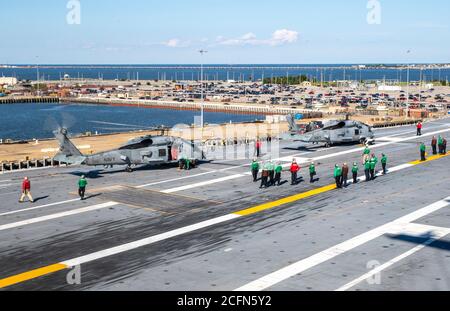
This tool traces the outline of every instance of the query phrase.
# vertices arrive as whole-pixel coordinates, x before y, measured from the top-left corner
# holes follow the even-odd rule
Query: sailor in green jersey
[[[378,163],[378,158],[373,154],[371,159],[370,162],[370,176],[371,180],[374,180],[375,178],[375,172],[376,166]]]
[[[269,185],[271,186],[275,184],[274,178],[275,172],[275,166],[272,160],[270,161],[269,162],[268,168],[269,174]]]
[[[84,175],[82,175],[78,183],[79,190],[78,192],[81,200],[83,200],[85,199],[85,195],[86,187],[88,183]]]
[[[342,188],[342,169],[337,163],[335,166],[334,173],[334,177],[336,181],[336,184],[337,188]]]
[[[355,183],[355,185],[358,181],[358,174],[359,168],[357,163],[355,163],[357,162],[353,163],[352,171],[353,179],[353,183]]]
[[[421,143],[420,148],[421,161],[426,161],[426,147],[424,143]]]
[[[190,170],[191,168],[191,161],[190,159],[186,157],[185,162],[185,166],[186,170]]]
[[[370,180],[370,169],[371,165],[369,160],[366,160],[364,166],[366,182],[369,182]]]
[[[381,162],[383,170],[383,175],[386,175],[387,173],[387,163],[388,159],[386,155],[384,154],[382,154]]]
[[[363,153],[363,162],[364,164],[366,160],[370,160],[370,152],[371,152],[369,147],[367,144],[366,146]]]
[[[281,185],[281,176],[283,169],[283,168],[280,162],[278,162],[275,168],[275,178],[274,182],[278,184],[276,185],[279,186]]]
[[[443,137],[440,135],[439,135],[437,145],[438,143],[438,146],[439,154],[443,154],[443,148],[444,150],[443,145],[444,144]]]
[[[316,172],[315,163],[313,163],[315,162],[311,163],[309,167],[310,179],[310,183],[314,183],[314,177],[317,173]]]
[[[254,159],[251,165],[251,169],[253,178],[253,182],[257,182],[259,170],[260,170],[260,166],[257,160],[255,159]]]

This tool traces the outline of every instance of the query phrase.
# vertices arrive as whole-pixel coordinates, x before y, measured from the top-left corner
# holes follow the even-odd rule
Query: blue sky
[[[367,20],[369,0],[325,0],[321,1],[291,0],[221,0],[177,0],[165,1],[143,0],[81,0],[81,24],[72,26],[66,22],[68,0],[0,0],[0,24],[2,31],[0,46],[0,63],[19,64],[29,63],[68,64],[156,64],[200,63],[198,49],[205,48],[209,53],[203,57],[205,63],[239,64],[244,63],[292,63],[301,64],[336,63],[450,62],[450,29],[449,22],[450,2],[446,0],[413,1],[403,0],[370,0],[381,4],[381,24],[369,24]]]

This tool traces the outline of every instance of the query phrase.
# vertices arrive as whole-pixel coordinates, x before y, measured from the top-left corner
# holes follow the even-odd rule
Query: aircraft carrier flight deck
[[[424,123],[423,136],[417,137],[415,126],[375,129],[376,143],[369,149],[379,157],[384,153],[389,157],[387,175],[380,174],[381,164],[377,168],[377,178],[369,182],[361,181],[336,190],[333,175],[335,165],[359,163],[359,178],[365,177],[361,162],[364,145],[344,145],[327,148],[317,145],[299,149],[297,143],[281,141],[279,155],[263,154],[261,159],[271,158],[284,164],[283,185],[260,189],[260,181],[254,183],[250,171],[251,159],[207,161],[190,170],[180,170],[174,165],[149,168],[137,168],[131,174],[122,167],[113,168],[74,166],[7,173],[0,175],[0,288],[7,291],[24,290],[86,290],[217,291],[221,290],[276,291],[286,290],[311,291],[450,290],[450,155],[432,155],[430,145],[433,136],[449,136],[450,118]],[[21,184],[25,176],[29,177],[35,202],[18,203]],[[293,157],[299,162],[301,181],[296,185],[291,185],[289,167]],[[86,200],[79,200],[76,183],[83,174],[88,180]],[[316,181],[310,184],[308,164],[315,162],[317,172]],[[427,145],[427,161],[420,161],[419,145],[422,141]]]

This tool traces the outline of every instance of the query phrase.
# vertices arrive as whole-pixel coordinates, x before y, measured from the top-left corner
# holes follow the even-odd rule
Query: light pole
[[[409,113],[409,101],[410,85],[410,62],[408,57],[407,66],[407,104],[406,102],[408,111]],[[409,54],[412,52],[409,50],[408,49],[407,54]]]
[[[201,127],[203,130],[204,126],[204,91],[203,86],[204,88],[203,81],[203,56],[201,59],[201,75],[200,79],[201,87]],[[200,56],[202,56],[209,51],[203,50],[203,49],[198,52],[202,55]]]
[[[36,62],[37,78],[37,94],[39,97],[39,91],[40,87],[39,84],[40,76],[39,69],[38,60],[39,56],[36,56]]]

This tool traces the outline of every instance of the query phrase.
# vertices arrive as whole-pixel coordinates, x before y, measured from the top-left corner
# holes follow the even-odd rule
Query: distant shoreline
[[[258,69],[268,68],[279,69],[300,69],[323,68],[329,68],[342,69],[346,68],[351,69],[391,69],[414,68],[441,69],[450,69],[450,63],[413,63],[408,65],[406,64],[386,64],[380,63],[382,64],[205,64],[203,69],[245,69],[249,68]],[[68,69],[72,68],[89,69],[195,69],[202,67],[197,64],[157,64],[153,65],[147,64],[71,64],[0,64],[0,68],[34,69],[36,68],[51,69]]]

